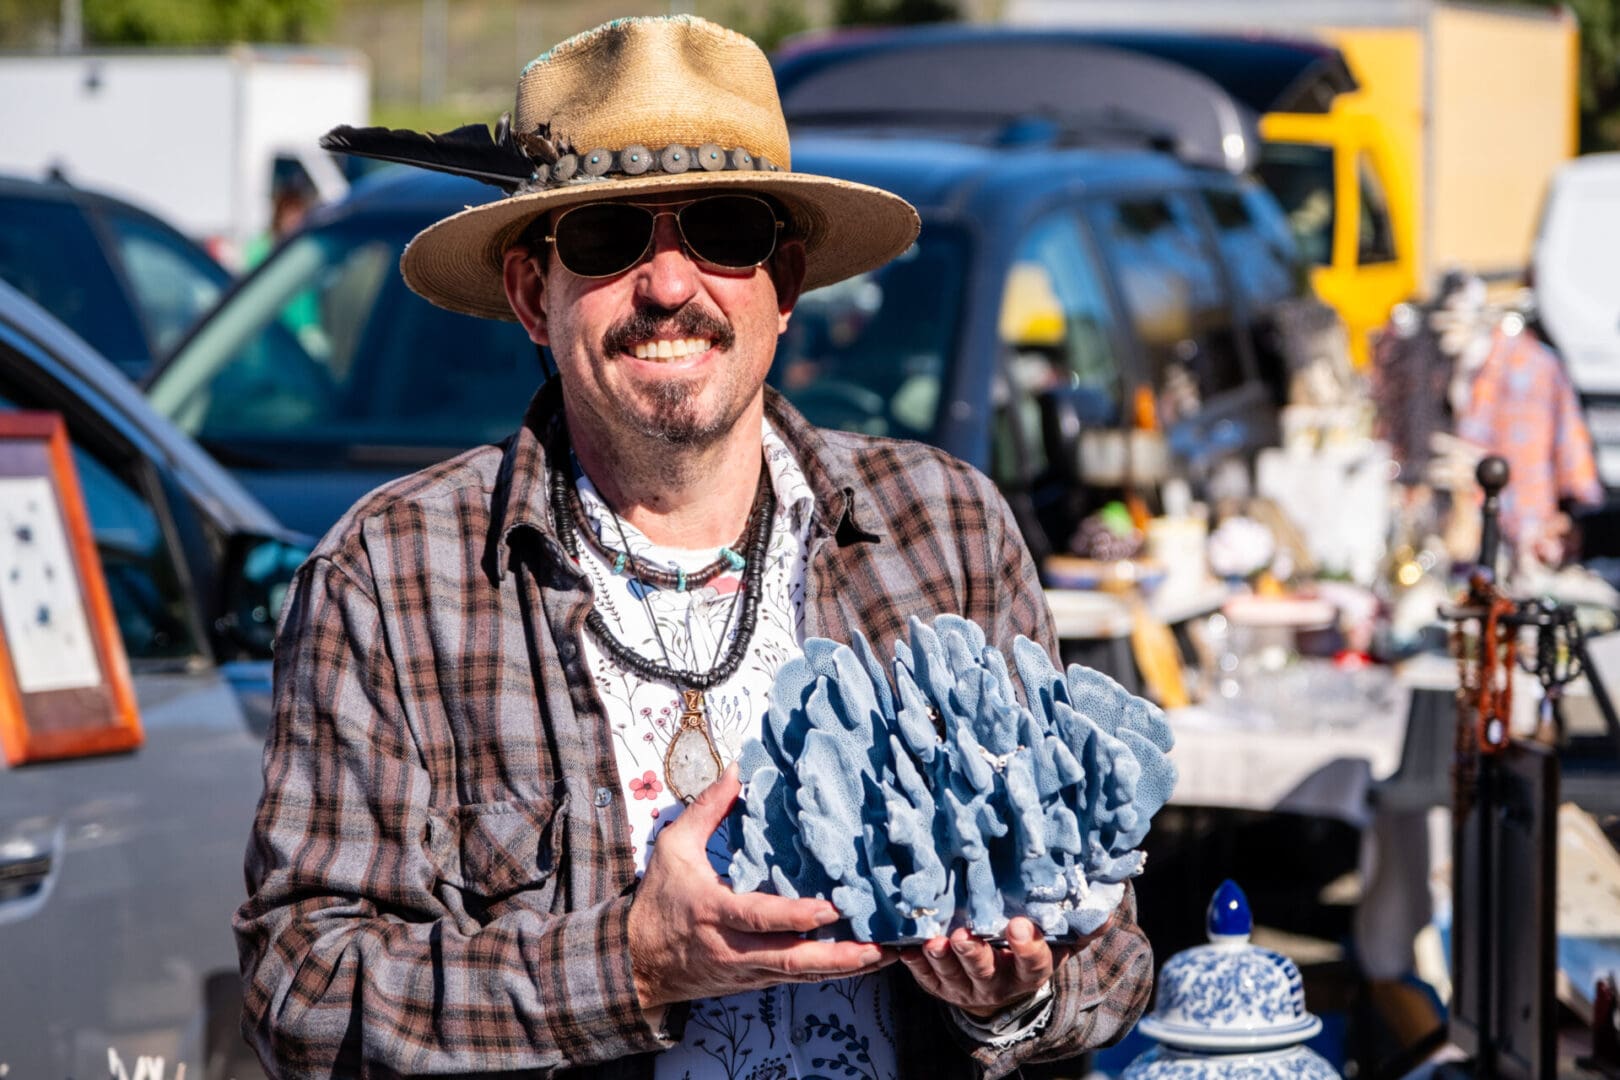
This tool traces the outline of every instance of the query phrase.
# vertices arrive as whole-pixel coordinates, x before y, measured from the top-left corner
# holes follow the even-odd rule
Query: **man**
[[[249,899],[236,916],[246,989],[245,1032],[277,1075],[405,1075],[586,1069],[610,1076],[1001,1075],[1028,1058],[1064,1056],[1122,1035],[1146,1003],[1152,962],[1129,895],[1110,925],[1088,942],[1051,949],[1028,920],[1013,920],[1000,947],[959,933],[904,950],[803,936],[839,917],[826,901],[734,893],[715,871],[727,862],[722,823],[740,785],[727,763],[760,728],[773,675],[809,635],[848,640],[857,629],[886,651],[912,614],[962,613],[1005,648],[1019,632],[1055,644],[1035,573],[1004,505],[984,476],[927,447],[813,430],[763,380],[800,291],[882,265],[916,237],[916,212],[893,194],[794,172],[768,62],[749,40],[694,17],[619,20],[561,44],[524,70],[511,133],[534,157],[517,195],[440,221],[413,240],[401,263],[408,283],[438,305],[518,321],[558,366],[514,437],[384,487],[353,508],[300,571],[284,612],[263,798],[248,855]]]

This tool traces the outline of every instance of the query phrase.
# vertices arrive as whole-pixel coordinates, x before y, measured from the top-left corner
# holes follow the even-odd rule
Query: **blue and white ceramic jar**
[[[1182,951],[1166,962],[1160,973],[1153,1011],[1139,1022],[1138,1030],[1162,1044],[1136,1058],[1124,1073],[1124,1080],[1337,1080],[1338,1074],[1328,1061],[1301,1044],[1321,1031],[1321,1020],[1306,1010],[1301,975],[1293,961],[1278,953],[1250,944],[1252,920],[1246,898],[1237,884],[1226,880],[1214,894],[1208,912],[1209,944]]]

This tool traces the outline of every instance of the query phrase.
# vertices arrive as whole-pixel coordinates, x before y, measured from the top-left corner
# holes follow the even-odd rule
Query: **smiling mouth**
[[[712,346],[712,338],[683,338],[681,339],[662,339],[640,342],[634,345],[632,352],[636,359],[653,360],[677,359],[691,355],[698,355],[709,350]]]

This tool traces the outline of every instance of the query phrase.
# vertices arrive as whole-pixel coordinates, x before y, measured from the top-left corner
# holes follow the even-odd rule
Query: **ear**
[[[503,284],[511,308],[533,342],[539,345],[549,345],[546,315],[543,305],[544,279],[539,270],[537,259],[528,249],[520,245],[506,250],[503,266]]]
[[[805,251],[803,241],[795,238],[780,242],[769,264],[769,271],[777,292],[779,317],[778,334],[785,332],[792,312],[801,294],[805,275]]]

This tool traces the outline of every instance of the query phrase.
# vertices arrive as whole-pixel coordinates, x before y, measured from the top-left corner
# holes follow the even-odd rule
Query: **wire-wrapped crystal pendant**
[[[684,706],[678,722],[678,729],[665,752],[664,775],[668,790],[684,803],[689,803],[703,790],[720,777],[723,767],[706,722],[704,696],[701,690],[684,689],[683,693]]]

